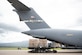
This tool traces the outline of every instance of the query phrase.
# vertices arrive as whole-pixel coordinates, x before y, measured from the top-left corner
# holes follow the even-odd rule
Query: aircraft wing
[[[16,10],[19,11],[27,11],[31,9],[29,8],[19,1],[17,0],[8,0],[11,4],[14,8],[15,7]]]

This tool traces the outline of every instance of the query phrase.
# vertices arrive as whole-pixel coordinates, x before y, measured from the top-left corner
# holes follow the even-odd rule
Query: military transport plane
[[[82,31],[80,30],[73,30],[59,29],[51,29],[39,15],[35,12],[33,8],[30,8],[26,6],[18,0],[8,0],[10,3],[15,9],[14,11],[17,12],[18,16],[19,14],[20,21],[25,21],[26,25],[28,25],[28,27],[32,30],[23,32],[22,33],[32,36],[36,38],[45,38],[49,40],[58,42],[64,44],[72,45],[82,47]]]

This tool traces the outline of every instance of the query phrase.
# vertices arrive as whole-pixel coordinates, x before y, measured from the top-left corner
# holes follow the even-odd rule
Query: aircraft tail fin
[[[29,8],[22,3],[18,0],[9,0],[7,1],[11,3],[11,4],[16,10],[21,11],[25,11],[26,10],[27,11],[31,9]]]
[[[17,0],[16,1],[14,0],[8,0],[16,10],[17,14],[19,15],[20,21],[25,21],[26,25],[29,25],[27,26],[31,29],[37,29],[46,28],[50,28],[39,15],[35,12],[33,8],[29,8]]]

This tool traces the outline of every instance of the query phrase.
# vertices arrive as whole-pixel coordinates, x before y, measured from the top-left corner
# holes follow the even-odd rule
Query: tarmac
[[[26,50],[0,50],[0,55],[82,55],[82,50],[58,50],[58,52],[56,53],[30,53]]]

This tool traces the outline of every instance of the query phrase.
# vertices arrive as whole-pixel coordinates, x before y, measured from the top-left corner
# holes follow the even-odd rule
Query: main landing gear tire
[[[57,50],[53,50],[53,53],[57,53]]]

